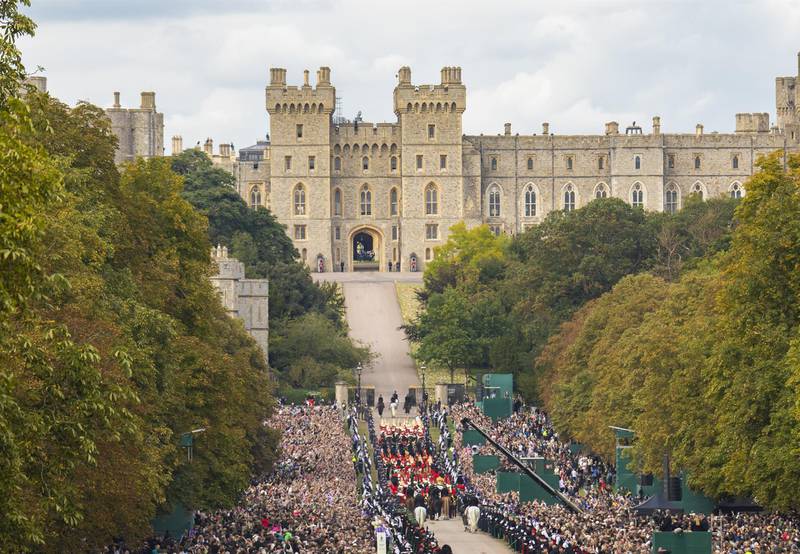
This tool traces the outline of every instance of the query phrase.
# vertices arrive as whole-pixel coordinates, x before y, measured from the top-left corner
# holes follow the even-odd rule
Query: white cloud
[[[393,120],[392,92],[398,67],[410,64],[414,83],[438,82],[441,66],[460,65],[468,92],[464,128],[467,133],[497,133],[508,120],[518,132],[539,132],[543,120],[557,133],[599,133],[608,119],[648,121],[651,115],[662,115],[665,130],[690,132],[699,120],[709,129],[731,130],[735,111],[773,111],[774,76],[796,73],[800,12],[796,0],[772,0],[734,5],[718,0],[664,2],[627,0],[567,1],[406,0],[402,4],[361,0],[228,0],[224,3],[201,0],[165,3],[157,0],[130,2],[104,0],[38,0],[30,11],[40,26],[36,39],[22,41],[24,58],[28,66],[45,65],[51,91],[69,103],[83,98],[108,107],[114,90],[121,90],[126,105],[137,105],[139,90],[156,90],[158,108],[166,114],[165,137],[182,133],[186,145],[211,135],[217,143],[232,140],[238,147],[253,143],[268,130],[263,98],[269,66],[286,67],[290,83],[301,84],[303,68],[311,70],[312,80],[319,65],[328,65],[346,116],[361,110],[368,121]]]

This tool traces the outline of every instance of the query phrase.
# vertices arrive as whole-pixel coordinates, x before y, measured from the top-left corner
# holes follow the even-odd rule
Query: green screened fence
[[[559,504],[560,500],[552,495],[542,487],[529,476],[525,474],[521,474],[520,479],[519,497],[521,502],[541,501],[549,505]]]
[[[499,493],[506,493],[520,490],[521,474],[516,472],[497,472],[496,492]]]
[[[476,474],[485,473],[497,469],[500,465],[499,457],[495,455],[473,455],[473,469]]]
[[[657,554],[660,547],[664,548],[672,554],[710,554],[712,545],[711,534],[708,532],[687,532],[683,533],[661,532],[655,532],[653,537],[651,554]]]
[[[463,446],[471,446],[476,445],[483,446],[486,442],[485,437],[477,431],[473,429],[469,429],[462,432],[462,442]]]

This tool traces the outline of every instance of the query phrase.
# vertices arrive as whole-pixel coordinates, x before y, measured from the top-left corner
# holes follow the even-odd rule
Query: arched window
[[[501,196],[499,188],[495,184],[489,190],[488,199],[489,217],[500,217],[501,213]]]
[[[342,193],[340,189],[336,188],[334,192],[334,216],[341,216],[343,212],[342,211]]]
[[[701,167],[701,160],[700,156],[696,156],[694,160],[694,168],[696,169],[700,169]]]
[[[641,158],[638,154],[634,159],[634,165],[636,170],[642,169],[641,168]]]
[[[642,185],[638,182],[633,185],[631,192],[631,203],[633,207],[643,208],[644,204],[643,197],[643,192]]]
[[[738,182],[735,182],[729,187],[730,197],[734,199],[740,199],[744,195],[744,191],[742,187]]]
[[[492,171],[496,171],[497,169],[497,158],[493,157],[490,160],[490,167]]]
[[[608,194],[608,190],[605,184],[603,183],[598,183],[595,188],[595,197],[596,199],[607,198]]]
[[[390,167],[391,171],[396,171],[397,169],[397,158],[396,156],[392,156],[390,160]]]
[[[252,187],[250,194],[250,208],[256,208],[261,205],[261,193],[258,187]]]
[[[294,215],[306,215],[306,198],[305,189],[303,184],[298,184],[295,188],[293,197],[294,203]]]
[[[307,249],[305,248],[304,247],[301,251],[301,257],[303,262],[306,262],[307,258]]]
[[[390,192],[390,216],[398,216],[398,192],[396,188],[392,188]]]
[[[734,155],[732,159],[732,168],[734,169],[738,169],[739,167],[739,157],[738,155]]]
[[[361,216],[367,216],[372,215],[371,206],[371,192],[367,184],[364,184],[361,191],[360,196],[360,212]]]
[[[337,171],[341,170],[341,158],[339,157],[335,157],[334,162],[334,170]]]
[[[362,169],[364,170],[368,170],[369,168],[369,158],[366,156],[365,155],[362,159]]]
[[[525,190],[524,197],[524,209],[525,217],[532,217],[536,216],[536,192],[532,184],[528,184]]]
[[[564,188],[564,211],[568,211],[567,212],[575,210],[575,192],[574,188],[572,184],[567,184]]]
[[[431,248],[426,248],[425,251],[425,260],[427,261],[431,260]]]
[[[534,165],[532,156],[527,159],[527,169],[529,170],[533,170],[533,165]]]
[[[425,211],[426,215],[438,215],[438,190],[434,184],[430,182],[427,186],[425,190]]]
[[[704,199],[703,185],[699,182],[695,182],[692,186],[690,192],[690,194],[697,195],[700,200]]]
[[[664,210],[668,213],[673,214],[677,211],[678,207],[678,197],[679,195],[677,187],[674,183],[669,183],[665,189]]]

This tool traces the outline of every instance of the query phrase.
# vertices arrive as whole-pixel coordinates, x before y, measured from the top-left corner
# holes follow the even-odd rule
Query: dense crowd
[[[188,535],[176,542],[161,541],[160,552],[200,554],[263,554],[279,552],[326,553],[374,553],[374,535],[370,519],[363,514],[357,493],[355,467],[350,454],[350,442],[337,409],[329,406],[285,406],[277,409],[267,424],[281,433],[279,459],[270,474],[253,482],[234,509],[196,514],[195,525]]]
[[[649,552],[654,531],[679,529],[684,532],[711,530],[715,554],[744,554],[800,552],[800,533],[796,519],[775,514],[731,514],[706,517],[693,514],[669,516],[657,513],[656,517],[640,515],[634,510],[637,500],[613,490],[614,470],[597,457],[573,453],[567,441],[561,441],[544,413],[536,410],[521,409],[510,417],[493,422],[479,412],[475,405],[453,406],[451,416],[457,422],[467,416],[488,433],[491,438],[519,457],[543,457],[554,462],[554,471],[559,477],[559,490],[581,508],[582,512],[576,513],[560,505],[546,505],[537,501],[520,503],[517,493],[497,493],[495,474],[474,474],[471,463],[474,450],[461,445],[460,428],[455,439],[455,447],[449,453],[451,468],[456,466],[466,479],[468,486],[481,500],[481,528],[508,541],[516,550],[534,553],[553,553],[594,554],[603,552],[634,553]],[[485,445],[477,451],[488,453],[494,448]]]

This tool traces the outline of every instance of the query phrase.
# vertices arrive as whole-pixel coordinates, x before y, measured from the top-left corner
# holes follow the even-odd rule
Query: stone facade
[[[269,283],[267,279],[245,279],[244,264],[233,258],[228,257],[227,247],[218,246],[211,251],[212,259],[217,265],[218,273],[210,278],[220,294],[222,303],[229,316],[241,319],[247,331],[262,349],[266,360],[268,355],[269,321]]]
[[[496,232],[516,234],[541,221],[552,210],[574,210],[601,196],[617,197],[648,210],[677,211],[688,196],[745,195],[744,183],[753,172],[757,156],[777,150],[797,150],[800,143],[800,88],[794,84],[799,77],[779,77],[776,82],[777,126],[770,127],[768,113],[737,114],[735,133],[706,133],[701,124],[690,134],[662,134],[660,117],[654,117],[647,132],[634,124],[621,131],[617,122],[606,123],[604,134],[562,136],[551,133],[546,122],[539,134],[514,135],[508,122],[500,135],[462,135],[462,115],[466,108],[466,92],[459,67],[444,67],[438,85],[413,85],[409,67],[400,68],[393,97],[397,123],[342,122],[333,118],[336,96],[327,66],[318,70],[316,87],[310,86],[308,70],[302,86],[287,86],[285,69],[271,68],[265,106],[270,116],[270,139],[241,150],[234,162],[232,147],[214,156],[209,138],[205,146],[213,160],[236,175],[238,192],[251,207],[267,206],[285,226],[303,259],[315,270],[387,269],[390,261],[394,270],[422,270],[455,222],[465,221],[469,227],[486,223]],[[359,264],[354,258],[364,237],[374,252],[374,264]]]
[[[114,106],[105,110],[112,124],[112,130],[118,141],[118,147],[115,156],[115,163],[119,164],[140,157],[146,158],[164,155],[164,115],[156,111],[155,92],[141,92],[141,104],[139,108],[123,108],[120,104],[120,92],[114,92]]]

